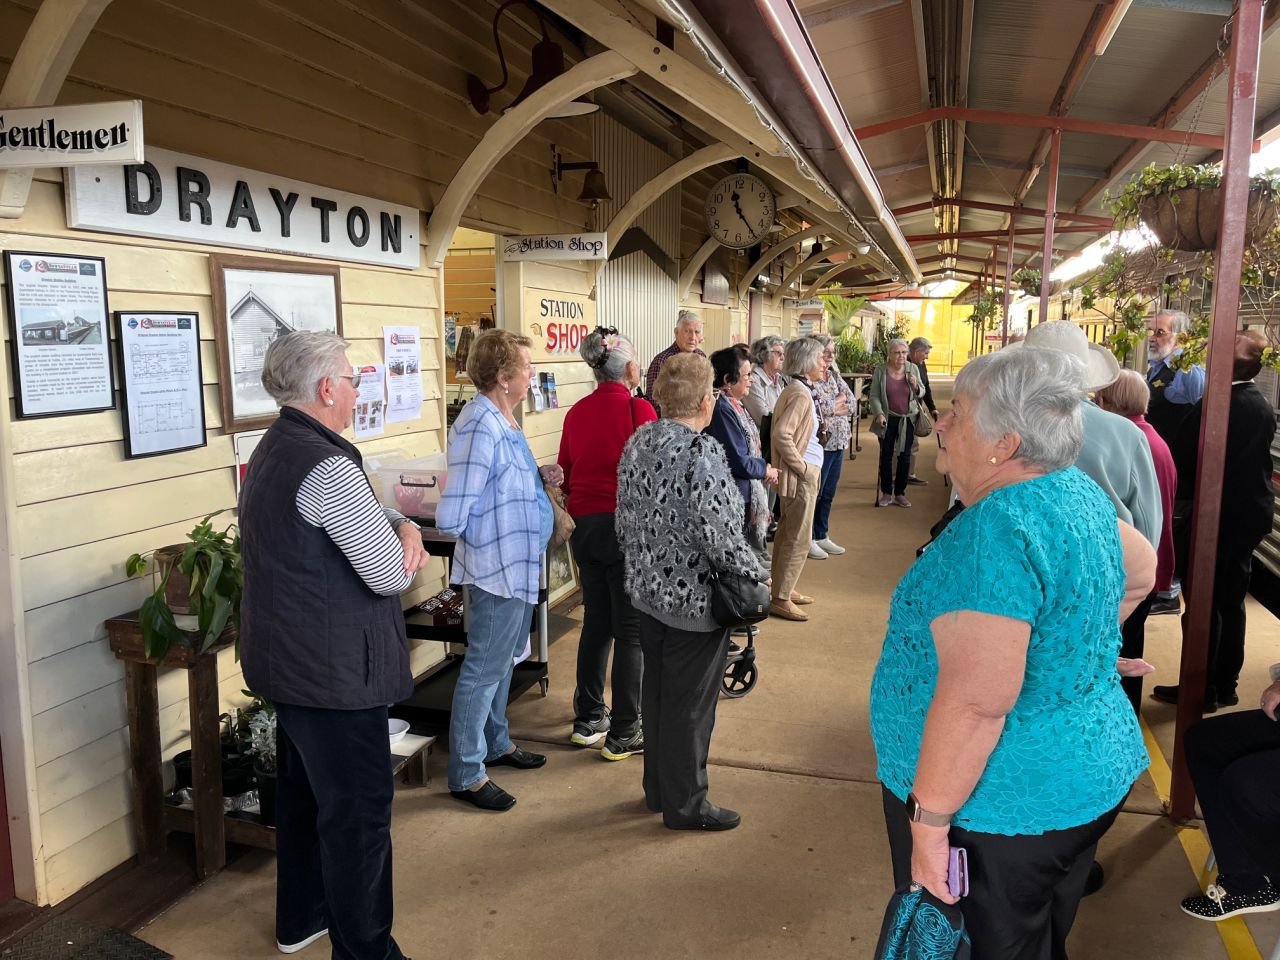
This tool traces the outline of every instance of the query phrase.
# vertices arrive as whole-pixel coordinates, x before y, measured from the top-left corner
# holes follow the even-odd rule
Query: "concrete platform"
[[[640,760],[605,763],[596,752],[567,746],[576,644],[572,633],[552,647],[549,697],[528,693],[509,711],[516,740],[545,746],[550,763],[538,772],[505,771],[495,778],[520,799],[512,813],[491,816],[459,805],[444,790],[444,754],[431,758],[429,786],[398,791],[393,827],[397,900],[396,934],[407,955],[418,958],[614,958],[618,960],[710,960],[776,957],[841,960],[870,957],[891,883],[867,719],[867,695],[894,586],[946,503],[947,491],[931,468],[935,442],[927,440],[921,471],[930,485],[910,488],[913,509],[871,507],[876,442],[869,437],[863,453],[846,466],[832,520],[833,537],[850,549],[845,556],[807,563],[800,587],[817,598],[807,625],[768,620],[758,641],[760,680],[754,691],[740,701],[720,700],[710,773],[712,800],[743,812],[744,826],[727,834],[693,835],[666,831],[640,800]],[[1148,779],[1143,779],[1100,850],[1109,879],[1102,893],[1084,902],[1072,940],[1073,958],[1196,960],[1259,955],[1227,952],[1215,926],[1181,915],[1177,902],[1195,889],[1196,878]],[[271,856],[254,854],[208,882],[139,934],[180,958],[273,958],[274,871]],[[1280,659],[1280,628],[1264,611],[1252,611],[1247,691],[1264,681],[1267,659]],[[1151,659],[1161,666],[1160,683],[1176,671],[1176,621],[1166,617],[1152,619]],[[1280,913],[1251,923],[1266,956],[1280,933]],[[1151,702],[1146,715],[1166,751],[1171,711]],[[298,955],[327,957],[327,940]]]

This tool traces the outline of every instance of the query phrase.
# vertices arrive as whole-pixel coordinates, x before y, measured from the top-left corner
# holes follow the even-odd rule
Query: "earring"
[[[504,385],[503,390],[504,388],[504,394],[508,394],[509,396],[509,385]]]
[[[325,402],[329,406],[333,406],[334,404],[334,400],[330,399]]]
[[[994,456],[988,458],[988,462],[993,465],[997,464],[998,459]]]

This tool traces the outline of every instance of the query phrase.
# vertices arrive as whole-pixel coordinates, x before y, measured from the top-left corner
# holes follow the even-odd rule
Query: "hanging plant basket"
[[[1139,210],[1141,219],[1164,247],[1180,251],[1195,252],[1216,249],[1222,210],[1222,188],[1218,186],[1199,186],[1180,189],[1147,197],[1140,201]],[[1275,226],[1278,212],[1276,199],[1266,186],[1255,183],[1250,187],[1245,244],[1254,244]]]

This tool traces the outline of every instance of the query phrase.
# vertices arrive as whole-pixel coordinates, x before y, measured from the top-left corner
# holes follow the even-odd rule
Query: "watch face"
[[[740,173],[723,178],[709,192],[705,205],[705,218],[708,232],[726,246],[736,249],[744,249],[759,243],[767,234],[774,221],[776,213],[776,201],[769,187],[760,179],[752,174]]]

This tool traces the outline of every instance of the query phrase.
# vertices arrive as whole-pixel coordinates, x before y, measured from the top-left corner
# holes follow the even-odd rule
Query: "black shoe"
[[[1215,883],[1210,885],[1205,895],[1189,897],[1181,901],[1181,910],[1194,918],[1216,922],[1238,915],[1274,911],[1280,909],[1280,891],[1265,877],[1263,885],[1252,890],[1241,889],[1233,894],[1224,884],[1224,877],[1220,875]]]
[[[740,655],[743,651],[743,646],[735,642],[731,641],[727,650],[727,656],[731,658]]]
[[[665,826],[674,830],[725,831],[736,828],[741,822],[741,817],[738,813],[727,808],[720,808],[711,806],[708,811],[698,818],[692,821],[684,823],[665,822]]]
[[[1164,703],[1176,705],[1178,703],[1179,691],[1179,685],[1155,685],[1152,690],[1151,697],[1156,700]]]
[[[489,779],[482,787],[476,790],[449,791],[453,797],[484,810],[496,812],[504,812],[512,808],[516,803],[516,799]]]
[[[907,484],[912,485],[927,485],[928,481],[913,475],[907,477]]]
[[[1226,695],[1220,698],[1211,690],[1206,691],[1203,712],[1207,714],[1215,713],[1220,706],[1234,706],[1238,704],[1238,695]],[[1176,705],[1179,699],[1179,685],[1158,685],[1153,688],[1151,695],[1153,699],[1164,703]]]
[[[634,754],[644,753],[644,739],[642,730],[638,727],[630,736],[619,736],[612,733],[606,737],[604,746],[601,751],[602,758],[611,761],[620,761],[626,759]]]
[[[1182,610],[1181,598],[1176,596],[1168,598],[1157,598],[1152,604],[1149,610],[1149,615],[1160,615],[1181,614]]]
[[[485,766],[508,766],[520,769],[534,769],[544,766],[547,760],[546,756],[526,751],[521,748],[517,747],[512,751],[492,760],[486,761]]]
[[[1105,877],[1103,868],[1099,862],[1094,861],[1091,865],[1084,890],[1083,896],[1087,897],[1099,891],[1104,884]]]

